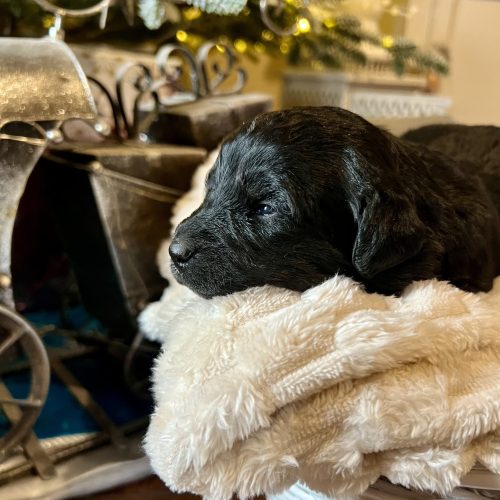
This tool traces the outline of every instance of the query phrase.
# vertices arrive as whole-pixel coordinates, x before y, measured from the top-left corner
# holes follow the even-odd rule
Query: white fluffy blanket
[[[266,286],[225,297],[206,300],[177,285],[167,290],[162,300],[148,307],[141,317],[142,328],[152,337],[165,342],[154,372],[155,409],[144,444],[155,471],[175,491],[191,491],[211,498],[228,499],[235,493],[242,497],[281,491],[299,480],[312,488],[338,498],[355,498],[382,475],[399,484],[443,494],[452,490],[477,460],[494,473],[500,473],[500,278],[491,293],[472,295],[439,281],[413,283],[400,299],[369,294],[347,277],[336,277],[302,294]],[[178,219],[200,202],[200,187],[179,205]]]

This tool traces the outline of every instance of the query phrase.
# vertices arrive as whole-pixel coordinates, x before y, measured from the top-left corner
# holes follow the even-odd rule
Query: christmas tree
[[[100,30],[95,19],[69,18],[65,20],[66,39],[70,42],[103,41],[122,46],[132,45],[137,49],[154,51],[163,43],[174,42],[188,45],[192,49],[196,49],[204,42],[210,39],[232,44],[238,52],[256,60],[265,53],[278,57],[287,57],[291,65],[317,68],[341,68],[366,65],[368,47],[376,47],[387,56],[387,60],[396,73],[433,71],[442,74],[448,71],[446,60],[437,54],[421,50],[413,43],[405,39],[366,31],[357,17],[343,14],[343,6],[350,0],[270,0],[268,9],[263,14],[259,0],[189,0],[178,4],[167,0],[116,0],[111,7],[106,29]],[[53,15],[45,12],[32,0],[0,0],[0,34],[38,36],[46,32],[53,21]],[[84,8],[95,4],[97,0],[60,0],[56,5],[68,8]]]

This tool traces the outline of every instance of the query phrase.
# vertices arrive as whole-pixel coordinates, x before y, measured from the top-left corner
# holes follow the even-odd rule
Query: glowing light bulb
[[[192,7],[185,9],[183,12],[184,18],[189,21],[193,21],[201,16],[201,12],[199,8]]]
[[[256,42],[254,45],[254,49],[257,53],[262,54],[265,52],[265,45],[260,42]]]
[[[176,32],[176,37],[179,42],[184,42],[188,39],[188,35],[185,31],[181,30],[180,30]]]
[[[234,42],[234,46],[237,51],[241,53],[245,52],[247,49],[247,44],[244,40],[240,39],[236,39]]]
[[[274,34],[269,30],[263,30],[261,35],[264,40],[268,41],[272,41],[274,38]]]
[[[394,38],[391,36],[387,35],[382,38],[382,46],[386,48],[390,48],[394,46]]]
[[[289,52],[290,48],[289,44],[286,42],[282,42],[280,45],[280,49],[281,53],[286,54]]]
[[[301,33],[307,33],[311,30],[311,26],[309,20],[305,18],[300,18],[297,22],[297,30]]]
[[[333,29],[335,27],[336,23],[334,19],[325,19],[323,22],[324,26],[329,29]]]

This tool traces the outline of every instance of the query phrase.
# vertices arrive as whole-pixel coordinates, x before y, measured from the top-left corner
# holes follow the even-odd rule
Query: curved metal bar
[[[76,17],[87,16],[102,12],[102,10],[109,8],[112,0],[102,0],[95,5],[87,8],[79,9],[69,9],[57,6],[53,4],[47,0],[34,0],[39,6],[48,11],[63,16],[71,16]]]
[[[31,430],[42,408],[48,392],[50,377],[50,370],[48,357],[44,346],[36,332],[29,323],[13,310],[0,305],[0,333],[2,329],[13,333],[28,358],[32,368],[30,394],[27,399],[19,400],[2,398],[0,404],[14,405],[22,408],[22,416],[4,436],[0,438],[0,461],[15,446],[23,441]],[[17,335],[18,331],[23,331],[23,335]]]
[[[192,55],[190,51],[185,48],[175,44],[166,44],[159,49],[156,55],[156,63],[166,83],[174,84],[177,83],[182,73],[172,76],[167,67],[167,63],[171,56],[175,54],[179,55],[187,62],[190,69],[189,75],[193,93],[195,94],[196,98],[202,97],[204,95],[205,91],[200,80],[200,70],[196,58]]]
[[[241,68],[235,68],[236,58],[233,51],[228,45],[219,43],[213,41],[209,41],[202,45],[198,51],[196,58],[198,67],[200,71],[201,77],[205,91],[205,95],[224,95],[237,93],[241,91],[245,84],[247,79],[247,72]],[[211,52],[216,48],[218,50],[222,49],[223,53],[226,57],[226,67],[222,68],[216,63],[212,64],[211,68],[214,74],[212,78],[210,77],[209,64],[208,60]],[[236,72],[237,80],[234,86],[229,90],[222,92],[217,92],[217,88],[225,81],[229,78],[234,69]]]
[[[269,12],[269,7],[276,7],[275,5],[271,6],[269,0],[260,0],[259,5],[262,20],[267,27],[276,34],[280,36],[289,36],[294,34],[297,30],[297,21],[291,27],[287,28],[283,28],[277,25],[273,20]],[[279,0],[280,3],[284,0]]]
[[[131,139],[139,139],[142,133],[149,128],[151,124],[157,117],[160,111],[160,100],[158,92],[155,88],[150,88],[138,94],[134,101],[133,116],[133,125]],[[153,99],[154,105],[152,110],[148,112],[145,116],[141,118],[141,112],[140,105],[142,100],[146,95],[150,95]],[[164,82],[158,82],[160,83],[159,87],[163,86]]]
[[[18,329],[13,331],[9,337],[4,341],[0,343],[0,355],[4,353],[18,341],[26,332],[24,329],[20,328]],[[1,401],[0,399],[0,403],[1,405]]]
[[[0,140],[6,140],[29,144],[35,146],[45,146],[50,142],[58,142],[58,139],[60,131],[61,122],[54,122],[54,126],[52,128],[48,129],[43,128],[39,123],[35,122],[12,121],[4,124],[0,124]],[[23,126],[30,126],[37,132],[40,134],[41,138],[31,137],[2,132],[3,128],[8,125],[12,126],[14,124],[19,124]]]
[[[148,116],[157,114],[159,109],[159,99],[157,94],[153,87],[154,83],[154,79],[150,69],[144,64],[133,62],[122,64],[117,70],[115,80],[118,107],[125,129],[128,139],[135,139],[143,128],[143,121],[139,123],[140,118],[139,105],[144,96],[148,94],[152,95],[155,102],[155,106],[152,112]],[[130,121],[127,115],[125,103],[124,89],[127,82],[126,77],[134,69],[139,69],[140,73],[133,82],[133,86],[139,92],[134,101],[132,117],[132,121]]]
[[[121,111],[119,107],[113,98],[113,97],[105,85],[95,78],[90,76],[87,76],[88,81],[93,83],[105,96],[107,101],[111,108],[112,112],[114,129],[116,138],[121,139],[121,126],[122,124],[120,118]],[[98,133],[100,132],[96,130]]]
[[[34,0],[41,8],[52,13],[57,16],[63,17],[67,16],[78,17],[82,17],[89,16],[100,13],[101,14],[100,21],[100,27],[103,28],[105,27],[108,11],[112,0],[102,0],[95,5],[91,7],[80,9],[69,9],[57,6],[46,0]]]
[[[46,139],[42,139],[32,138],[21,136],[12,135],[10,134],[0,133],[0,140],[9,140],[16,141],[29,144],[36,146],[45,146],[46,142],[47,142]]]

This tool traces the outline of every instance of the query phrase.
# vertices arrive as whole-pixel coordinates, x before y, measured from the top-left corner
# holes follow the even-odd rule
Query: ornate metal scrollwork
[[[182,88],[180,84],[183,74],[178,65],[170,64],[174,57],[179,57],[186,62],[189,68],[189,79],[191,86],[191,93],[183,92],[185,100],[194,100],[213,95],[233,94],[241,91],[245,84],[247,76],[244,70],[236,66],[236,58],[234,53],[228,45],[210,41],[201,46],[195,56],[187,48],[174,44],[168,44],[160,48],[156,56],[156,63],[165,85],[170,85],[179,90]],[[225,56],[225,64],[221,65],[217,62],[209,63],[210,55],[216,50]],[[236,74],[236,81],[231,89],[224,91],[218,90],[222,84],[230,78],[232,74]],[[167,104],[179,103],[178,99],[172,98]]]
[[[159,49],[156,55],[156,64],[165,85],[170,85],[177,90],[181,90],[182,86],[180,84],[183,73],[182,68],[175,64],[172,64],[173,58],[179,57],[186,62],[189,68],[189,80],[191,84],[191,93],[183,92],[185,100],[190,101],[198,99],[204,95],[204,90],[197,61],[191,52],[187,48],[174,44],[166,44]]]
[[[115,78],[115,93],[95,77],[87,76],[88,81],[91,85],[99,116],[95,120],[84,122],[93,128],[94,132],[105,138],[112,138],[118,141],[129,140],[141,140],[142,135],[156,117],[159,111],[160,103],[157,89],[165,83],[154,79],[152,72],[146,65],[139,63],[125,63],[118,68]],[[131,109],[127,109],[126,100],[126,88],[131,88],[136,92]],[[150,111],[145,115],[141,105],[148,97],[152,103]],[[73,140],[66,130],[65,137],[69,141]]]
[[[126,63],[118,69],[116,76],[116,92],[118,108],[126,133],[127,139],[138,139],[143,131],[147,129],[150,124],[155,118],[159,110],[159,105],[158,86],[151,71],[146,65],[139,63]],[[132,119],[128,118],[125,102],[124,92],[125,86],[128,82],[127,78],[132,72],[139,70],[139,72],[132,81],[133,88],[137,91],[132,110]],[[141,117],[139,110],[140,105],[143,101],[148,96],[153,100],[153,106],[150,112],[145,116]]]
[[[97,79],[91,76],[87,76],[87,78],[92,87],[96,88],[101,93],[110,109],[112,117],[112,127],[110,127],[109,122],[103,118],[104,116],[103,108],[100,104],[100,99],[96,96],[96,92],[93,92],[94,98],[98,112],[98,116],[93,123],[93,127],[96,132],[104,137],[108,137],[115,134],[117,137],[121,137],[122,123],[120,109],[107,87]]]
[[[236,59],[234,53],[228,45],[219,43],[213,41],[209,41],[201,46],[197,54],[196,58],[198,69],[204,89],[204,95],[213,95],[232,94],[240,92],[243,88],[247,79],[247,74],[244,69],[236,67]],[[216,62],[210,63],[209,60],[210,55],[215,49],[225,55],[226,59],[225,67]],[[232,88],[226,91],[218,91],[217,89],[230,77],[234,70],[237,80]]]

